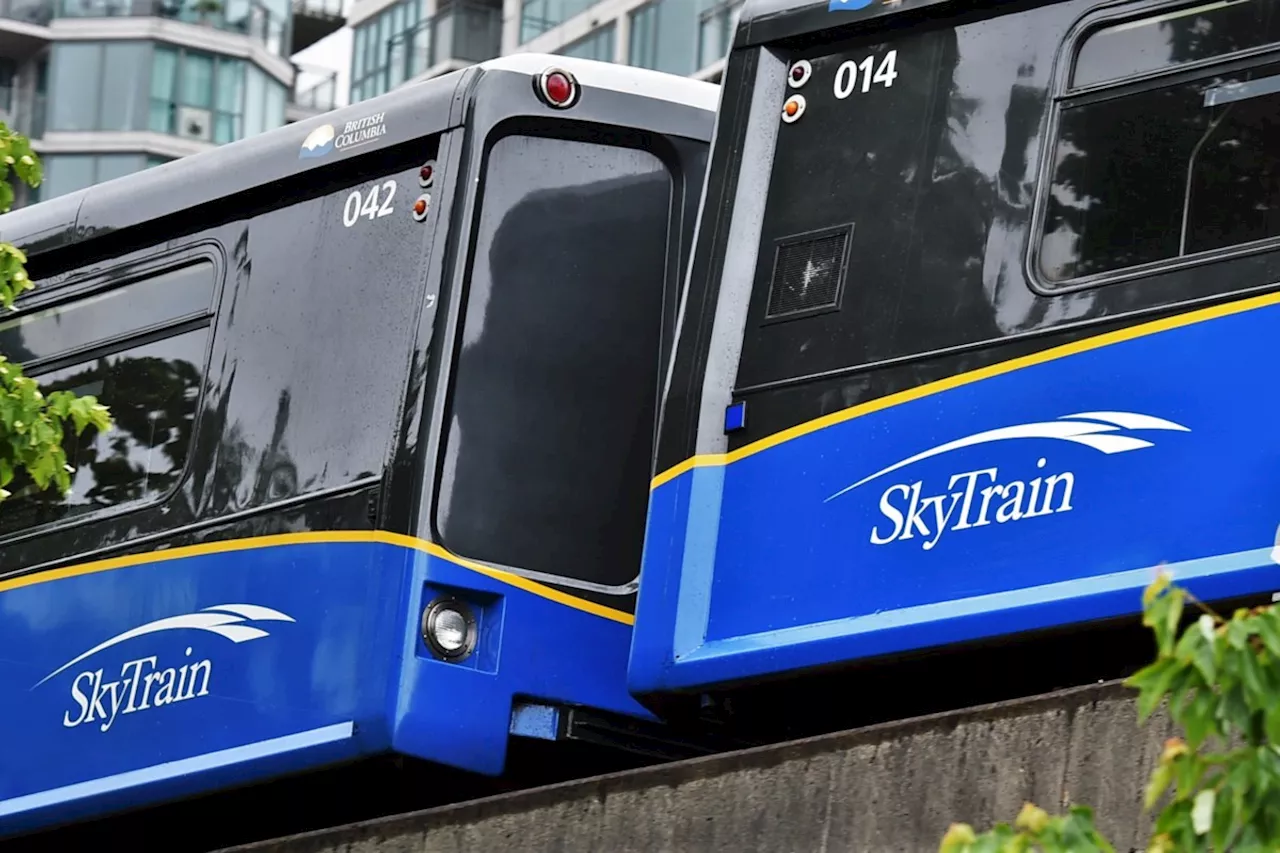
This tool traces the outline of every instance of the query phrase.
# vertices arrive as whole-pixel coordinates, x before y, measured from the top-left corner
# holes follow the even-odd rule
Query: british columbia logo
[[[118,717],[155,709],[207,696],[215,673],[213,660],[209,658],[192,659],[193,647],[187,646],[181,660],[162,660],[155,654],[138,656],[123,663],[117,675],[114,669],[88,667],[79,672],[71,682],[69,691],[72,707],[64,713],[62,724],[69,729],[93,722],[104,734],[114,725]],[[268,637],[268,631],[251,623],[294,622],[292,617],[270,608],[252,604],[227,604],[206,608],[201,611],[163,618],[120,633],[84,652],[48,674],[33,689],[106,650],[135,639],[175,631],[197,631],[216,635],[237,644]]]
[[[1047,457],[1038,456],[1033,478],[1023,473],[1005,477],[996,466],[958,472],[949,476],[945,491],[929,495],[924,479],[894,483],[883,490],[878,509],[885,520],[871,527],[869,542],[878,546],[919,538],[923,550],[932,550],[945,533],[1057,514],[1072,511],[1076,474],[1069,470],[1047,472]],[[980,432],[927,449],[884,468],[828,496],[824,502],[830,502],[873,481],[918,462],[964,448],[1022,439],[1047,439],[1082,445],[1109,456],[1153,447],[1153,442],[1128,433],[1151,431],[1190,432],[1185,426],[1157,417],[1131,412],[1091,412],[1064,416],[1055,421],[1021,424]]]
[[[299,153],[299,159],[323,157],[336,150],[340,151],[358,147],[378,139],[386,134],[385,113],[381,112],[345,122],[340,129],[331,124],[323,124],[312,130],[303,141]]]

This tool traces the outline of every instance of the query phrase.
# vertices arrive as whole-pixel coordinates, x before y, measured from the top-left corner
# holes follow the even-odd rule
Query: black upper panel
[[[1015,2],[959,5],[947,2],[874,3],[859,12],[828,11],[827,3],[749,2],[726,72],[720,126],[669,397],[664,402],[659,471],[696,452],[697,425],[715,317],[738,310],[717,304],[736,192],[767,198],[734,388],[708,388],[717,399],[730,391],[748,403],[747,427],[728,436],[732,448],[820,415],[1018,354],[1137,322],[1183,307],[1272,287],[1280,280],[1280,157],[1273,118],[1280,102],[1280,48],[1273,0],[1250,0],[1225,6],[1192,2]],[[748,116],[757,102],[778,121],[776,142],[755,159],[744,144]],[[812,65],[808,80],[795,89],[782,83],[790,65],[801,59]],[[806,107],[795,122],[782,121],[783,98],[799,93]]]
[[[1280,202],[1272,184],[1275,95],[1258,96],[1226,107],[1204,107],[1209,91],[1275,76],[1262,60],[1233,72],[1203,72],[1191,81],[1148,81],[1140,88],[1055,103],[1056,55],[1089,2],[1057,4],[954,26],[923,26],[794,52],[812,64],[811,80],[799,89],[808,104],[800,120],[781,126],[767,187],[768,198],[737,386],[745,389],[999,341],[1005,337],[1220,293],[1224,269],[1211,276],[1166,266],[1140,278],[1128,269],[1146,261],[1168,261],[1203,250],[1230,248],[1280,234],[1272,206]],[[849,246],[840,309],[768,323],[770,292],[788,284],[777,260],[781,246],[838,227],[847,229]],[[1280,257],[1225,259],[1233,291],[1266,284],[1280,275]],[[1059,164],[1045,193],[1036,194],[1046,126],[1060,140],[1049,161]],[[1041,249],[1040,275],[1029,277],[1027,258],[1032,249]],[[1124,282],[1081,278],[1110,271],[1130,275]],[[1184,182],[1193,162],[1183,246]],[[791,274],[818,282],[821,263]],[[1048,206],[1043,226],[1034,220],[1037,198]]]

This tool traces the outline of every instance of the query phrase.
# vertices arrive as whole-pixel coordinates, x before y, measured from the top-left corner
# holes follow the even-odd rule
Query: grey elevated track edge
[[[466,851],[510,851],[521,853],[684,853],[834,853],[876,851],[935,853],[949,822],[961,820],[983,829],[998,820],[1011,821],[1028,799],[1052,811],[1076,802],[1094,807],[1100,826],[1120,851],[1144,849],[1150,822],[1141,809],[1142,791],[1172,726],[1163,712],[1139,727],[1133,692],[1115,681],[1018,700],[573,782],[233,848],[236,853],[462,853]]]

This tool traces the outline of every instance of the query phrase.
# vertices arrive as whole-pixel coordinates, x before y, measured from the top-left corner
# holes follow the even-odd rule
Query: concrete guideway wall
[[[516,853],[849,853],[935,853],[949,822],[965,821],[981,830],[998,820],[1012,821],[1024,801],[1031,800],[1052,812],[1074,802],[1094,807],[1100,827],[1121,851],[1143,847],[1150,823],[1141,810],[1142,791],[1166,738],[1175,732],[1163,711],[1139,727],[1133,691],[1111,682],[1030,698],[584,780],[234,848],[235,853],[461,853],[465,851],[512,851]]]

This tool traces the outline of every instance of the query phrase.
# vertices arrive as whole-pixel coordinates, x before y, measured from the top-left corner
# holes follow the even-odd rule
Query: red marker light
[[[560,69],[550,68],[535,77],[534,82],[535,91],[542,101],[553,108],[566,109],[574,105],[579,98],[580,90],[576,79],[569,73]]]
[[[557,105],[564,105],[572,97],[572,85],[566,76],[558,71],[547,76],[546,87],[548,96]]]
[[[421,166],[419,174],[419,183],[422,188],[428,188],[432,185],[434,178],[435,160],[429,160]]]
[[[805,69],[801,66],[798,65],[792,68],[791,74],[792,78],[797,81],[801,80],[805,75]]]

